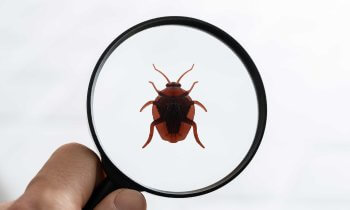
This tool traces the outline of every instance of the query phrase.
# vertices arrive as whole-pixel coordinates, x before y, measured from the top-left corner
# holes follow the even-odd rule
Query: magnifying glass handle
[[[107,177],[94,189],[94,190],[91,196],[83,209],[84,210],[93,210],[94,207],[105,197],[110,193],[115,190],[121,188],[122,188],[122,186],[118,186],[114,183]]]

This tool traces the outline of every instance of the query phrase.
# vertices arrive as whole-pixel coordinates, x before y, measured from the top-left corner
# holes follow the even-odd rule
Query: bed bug
[[[166,75],[153,64],[153,68],[158,72],[164,76],[167,81],[166,88],[160,91],[157,88],[153,82],[149,81],[157,93],[158,95],[155,100],[151,100],[145,103],[140,110],[140,113],[146,106],[153,105],[152,108],[153,121],[150,125],[150,130],[148,138],[142,148],[144,148],[151,142],[154,131],[154,127],[156,127],[162,139],[174,143],[184,140],[192,126],[194,136],[197,143],[203,148],[205,148],[198,137],[197,124],[193,121],[195,112],[195,108],[194,105],[197,105],[207,112],[207,110],[203,104],[196,100],[192,100],[189,95],[195,85],[199,81],[195,81],[188,91],[181,88],[180,80],[189,72],[193,69],[194,65],[182,74],[176,82],[171,82]]]

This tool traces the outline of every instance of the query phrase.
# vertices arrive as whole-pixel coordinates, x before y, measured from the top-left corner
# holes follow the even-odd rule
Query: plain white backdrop
[[[182,15],[202,19],[218,26],[233,36],[249,53],[258,67],[266,88],[268,103],[268,122],[262,145],[252,162],[238,178],[218,191],[200,197],[185,199],[169,199],[146,194],[149,209],[260,209],[350,209],[349,193],[350,161],[349,99],[350,83],[349,61],[350,33],[348,26],[350,2],[345,0],[323,1],[279,1],[275,0],[257,1],[138,1],[31,1],[1,0],[0,5],[0,149],[0,201],[14,199],[22,193],[26,185],[58,146],[71,141],[80,142],[94,149],[87,124],[85,106],[86,90],[91,71],[103,50],[115,37],[131,26],[150,18],[169,15]]]

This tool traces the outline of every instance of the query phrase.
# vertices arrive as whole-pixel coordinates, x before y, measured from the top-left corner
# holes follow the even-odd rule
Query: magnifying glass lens
[[[253,143],[257,130],[259,115],[257,94],[250,74],[241,60],[233,50],[221,41],[210,34],[192,27],[177,25],[163,25],[142,30],[123,41],[111,54],[103,65],[95,82],[92,104],[93,109],[92,114],[95,131],[102,149],[114,165],[132,180],[141,185],[151,189],[173,193],[180,193],[202,189],[212,185],[223,179],[233,171],[242,161]],[[164,95],[157,93],[155,88],[161,91],[167,88],[168,82],[164,75],[171,81],[175,83],[183,73],[191,68],[194,63],[193,69],[185,74],[178,83],[183,91],[189,91],[194,82],[198,81],[188,95],[192,101],[198,102],[191,104],[192,120],[188,113],[184,101],[174,100],[180,94],[169,91]],[[154,127],[153,135],[149,144],[143,148],[148,139],[152,129],[151,123],[162,115],[168,117]],[[196,124],[196,132],[194,126],[180,117],[185,115]],[[167,96],[168,101],[156,104],[153,102]],[[149,101],[149,105],[140,112],[141,107]],[[168,133],[164,132],[164,128],[168,128]],[[205,148],[198,143],[198,138],[202,144]],[[163,75],[154,68],[162,71]],[[153,82],[154,86],[149,81]]]

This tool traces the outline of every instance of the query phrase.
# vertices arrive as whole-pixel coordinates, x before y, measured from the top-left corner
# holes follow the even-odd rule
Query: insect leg
[[[140,112],[143,112],[141,111],[149,105],[153,104],[154,101],[151,100],[151,101],[146,102],[142,107],[140,110]]]
[[[193,101],[194,103],[195,104],[199,106],[206,112],[207,112],[207,110],[205,106],[201,103],[198,101]]]
[[[199,82],[197,81],[195,81],[192,85],[190,89],[187,91],[186,91],[188,95],[190,92],[191,92],[195,84]]]
[[[196,123],[192,120],[189,119],[185,119],[184,122],[188,124],[192,125],[193,129],[193,133],[196,141],[202,148],[206,148],[205,147],[201,142],[198,136],[197,127]]]
[[[157,93],[161,92],[156,88],[155,84],[151,81],[148,82],[151,83]]]
[[[146,142],[143,146],[142,148],[145,148],[151,141],[153,136],[154,130],[154,126],[155,126],[160,123],[164,121],[163,120],[159,118],[159,119],[154,120],[151,124],[150,127],[150,131],[149,136]]]

